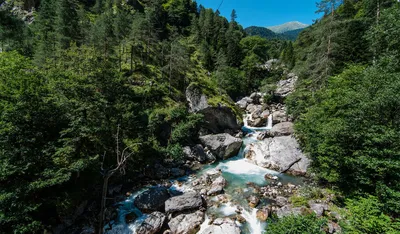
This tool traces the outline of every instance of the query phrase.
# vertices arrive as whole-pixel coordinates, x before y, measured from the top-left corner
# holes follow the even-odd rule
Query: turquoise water
[[[257,141],[257,137],[265,128],[261,130],[255,129],[249,130],[250,134],[243,138],[243,145],[239,153],[236,157],[209,165],[205,166],[195,174],[197,178],[210,171],[214,171],[218,169],[222,171],[222,176],[227,180],[228,184],[225,190],[225,194],[229,202],[218,207],[212,207],[207,210],[207,216],[219,217],[232,217],[236,216],[237,206],[243,209],[241,216],[246,219],[246,223],[240,225],[243,234],[261,234],[265,229],[266,224],[257,220],[256,216],[257,208],[250,208],[248,204],[247,199],[250,195],[257,194],[257,191],[248,183],[252,183],[258,186],[264,186],[269,183],[264,177],[266,173],[278,176],[282,184],[292,183],[298,185],[303,183],[301,178],[291,176],[263,168],[253,164],[244,158],[247,146]],[[136,228],[144,220],[146,216],[140,213],[138,209],[134,207],[133,202],[136,196],[146,189],[144,187],[142,191],[138,191],[125,201],[119,204],[118,213],[118,219],[112,231],[106,232],[110,234],[116,233],[131,234],[135,233]],[[192,177],[188,176],[179,179],[183,185],[173,185],[170,189],[184,192],[191,190]],[[128,225],[125,222],[125,216],[133,212],[139,217],[135,222]],[[267,205],[268,201],[261,198],[259,207]],[[208,226],[208,217],[199,233]]]

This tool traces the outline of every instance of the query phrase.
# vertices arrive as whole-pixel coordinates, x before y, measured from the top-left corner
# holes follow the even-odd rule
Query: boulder
[[[204,118],[203,117],[204,122],[203,127],[205,129],[210,133],[214,134],[219,133],[223,133],[227,130],[235,131],[239,131],[240,129],[235,113],[228,107],[224,106],[219,106],[217,107],[209,107],[199,112],[199,113],[203,114]]]
[[[191,112],[200,113],[204,115],[203,132],[210,133],[222,133],[227,129],[235,131],[241,130],[234,112],[228,107],[220,105],[219,103],[217,107],[210,106],[208,103],[208,100],[206,96],[202,91],[200,87],[195,84],[190,84],[186,91],[186,98],[189,104],[189,111]]]
[[[172,197],[165,201],[165,210],[168,214],[169,213],[181,212],[189,210],[196,210],[203,206],[203,202],[200,194],[193,192],[189,192],[179,196]]]
[[[240,228],[237,225],[234,221],[228,218],[221,219],[223,218],[217,218],[213,223],[213,224],[208,227],[203,231],[199,234],[240,234],[241,232]]]
[[[202,136],[201,135],[200,140],[204,146],[205,146],[215,155],[219,158],[222,159],[227,159],[229,158],[237,155],[241,147],[243,142],[241,139],[237,138],[225,133],[225,134],[210,135]]]
[[[308,203],[310,208],[317,216],[318,217],[324,216],[323,215],[326,210],[327,212],[329,208],[327,204],[321,203],[317,203],[314,201],[309,201]]]
[[[184,156],[185,154],[185,159],[193,161],[197,161],[202,163],[206,161],[207,160],[207,156],[202,145],[198,144],[192,147],[187,146],[183,148]]]
[[[204,222],[205,218],[205,213],[201,211],[195,211],[197,212],[186,214],[181,214],[171,219],[168,224],[173,234],[193,234],[197,233],[200,229],[201,224]]]
[[[292,215],[301,215],[303,213],[304,207],[294,207],[291,205],[287,205],[282,207],[276,211],[276,216],[277,214],[278,218],[281,218]]]
[[[268,207],[265,207],[259,210],[257,210],[256,214],[256,218],[261,221],[266,221],[270,215],[271,211],[271,207],[267,206]]]
[[[292,122],[281,122],[283,123],[279,123],[275,125],[274,125],[269,134],[272,136],[288,136],[293,134],[294,133],[294,129],[293,124]]]
[[[282,207],[288,204],[288,199],[282,196],[278,196],[275,198],[275,202],[278,207]]]
[[[165,201],[167,201],[170,197],[170,195],[167,188],[165,187],[155,187],[149,189],[142,193],[137,196],[134,202],[135,206],[143,212],[147,212],[149,213],[153,211],[164,211]]]
[[[277,124],[283,122],[287,122],[289,120],[288,116],[287,116],[285,111],[281,110],[277,111],[276,111],[272,113],[273,124]]]
[[[252,196],[248,197],[249,206],[252,208],[254,208],[258,205],[260,201],[259,197],[258,197],[254,195],[250,195]]]
[[[165,223],[166,217],[163,213],[159,212],[154,212],[152,213],[151,213],[137,229],[136,232],[138,234],[154,234],[159,232]]]
[[[290,136],[280,136],[282,137],[267,138],[261,141],[253,143],[249,148],[246,154],[246,158],[250,160],[250,162],[262,167],[281,172],[286,170],[290,173],[296,175],[305,175],[307,171],[310,161],[301,151],[298,143],[294,137]]]
[[[214,180],[211,186],[211,188],[207,193],[208,197],[209,196],[215,195],[223,193],[224,189],[224,188],[227,184],[227,181],[221,176],[220,176],[215,180]]]

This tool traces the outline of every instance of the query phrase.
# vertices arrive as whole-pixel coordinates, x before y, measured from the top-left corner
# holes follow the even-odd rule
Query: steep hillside
[[[250,36],[259,36],[268,39],[282,39],[282,36],[278,34],[277,34],[270,30],[264,27],[252,26],[247,28],[246,27],[245,32]]]

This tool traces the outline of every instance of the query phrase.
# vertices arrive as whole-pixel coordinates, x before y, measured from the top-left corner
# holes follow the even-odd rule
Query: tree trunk
[[[131,45],[131,49],[130,58],[131,59],[130,62],[130,70],[132,74],[133,71],[133,47],[134,49],[133,45]]]
[[[101,208],[99,218],[99,227],[98,234],[103,234],[104,221],[105,217],[106,202],[107,198],[108,182],[111,175],[107,174],[108,175],[105,175],[103,183],[102,195],[101,202]]]

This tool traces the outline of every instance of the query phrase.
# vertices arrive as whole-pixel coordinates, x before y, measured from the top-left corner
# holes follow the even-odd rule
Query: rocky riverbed
[[[236,105],[245,112],[244,125],[241,130],[237,122],[233,120],[235,114],[226,106],[213,107],[208,104],[207,97],[195,86],[190,86],[186,94],[191,111],[202,113],[206,120],[199,138],[200,144],[184,147],[185,158],[180,162],[173,162],[154,165],[149,171],[148,176],[155,179],[178,178],[164,181],[137,191],[118,204],[118,218],[105,227],[106,233],[136,233],[143,234],[163,233],[184,234],[199,233],[203,234],[220,233],[243,233],[260,234],[265,230],[266,222],[269,218],[311,212],[321,215],[328,209],[326,204],[319,201],[313,201],[306,207],[296,207],[290,203],[289,198],[298,192],[303,185],[310,161],[301,151],[295,138],[291,119],[286,113],[285,106],[279,103],[265,104],[262,93],[255,93],[238,101]],[[290,93],[297,78],[289,73],[288,80],[280,82],[277,90],[283,98]]]

